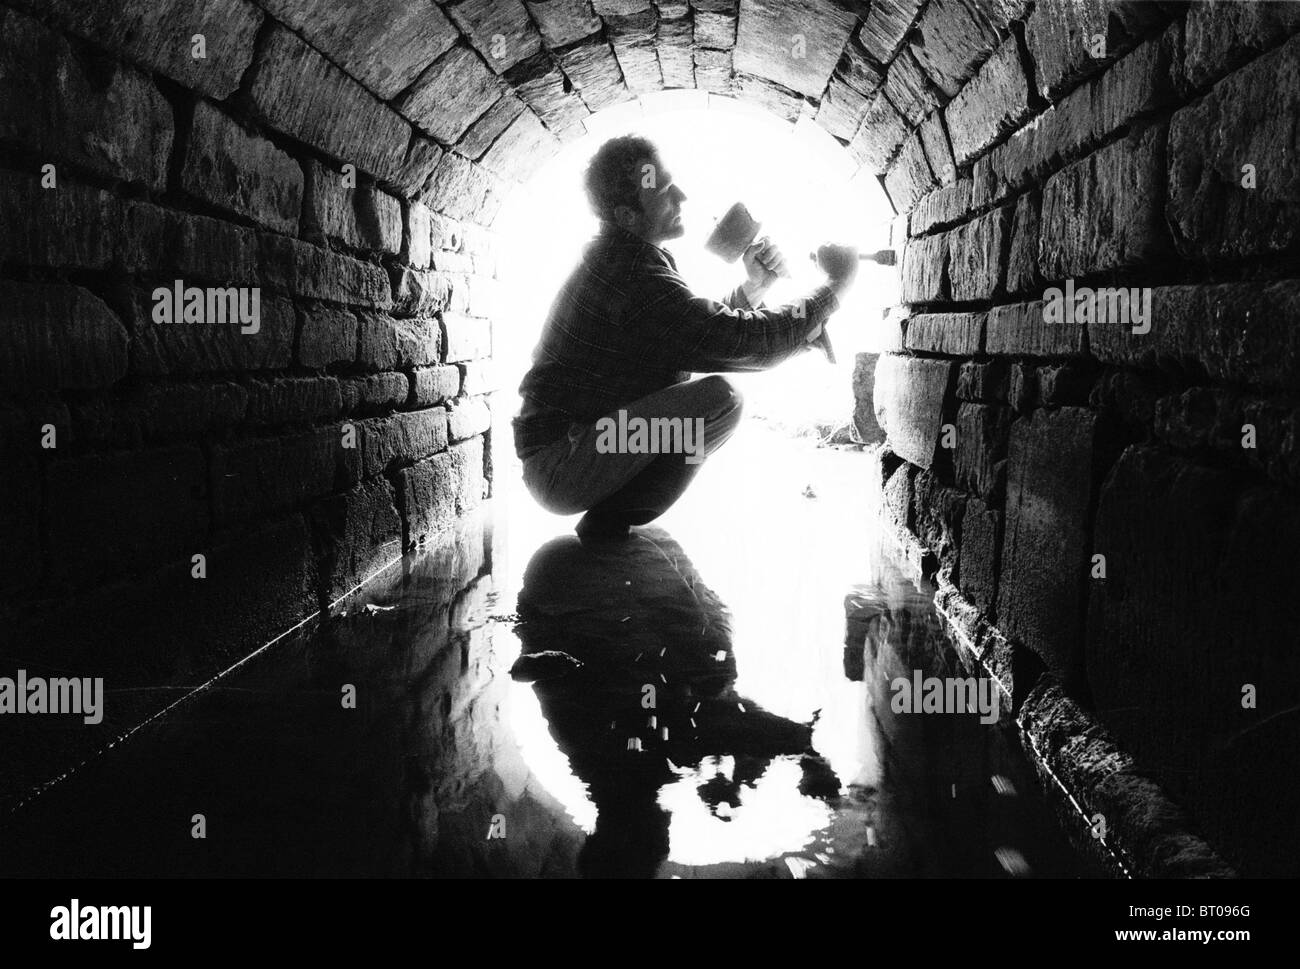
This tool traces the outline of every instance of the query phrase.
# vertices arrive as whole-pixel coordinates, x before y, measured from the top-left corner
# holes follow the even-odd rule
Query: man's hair
[[[603,144],[592,157],[585,174],[585,187],[592,210],[603,221],[613,221],[615,207],[625,205],[640,211],[639,196],[640,174],[637,169],[638,161],[645,158],[657,159],[658,152],[654,144],[644,137],[629,135],[611,139]]]

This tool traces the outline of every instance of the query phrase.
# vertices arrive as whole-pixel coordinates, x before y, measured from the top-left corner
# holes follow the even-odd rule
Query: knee
[[[743,394],[731,379],[717,374],[711,374],[700,379],[700,389],[711,408],[720,411],[733,411],[738,413],[743,408],[744,402]]]

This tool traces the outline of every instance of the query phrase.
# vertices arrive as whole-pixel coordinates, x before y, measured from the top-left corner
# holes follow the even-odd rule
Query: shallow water
[[[1087,873],[1054,825],[1009,723],[982,723],[978,712],[893,712],[896,678],[968,676],[931,605],[931,592],[900,572],[870,516],[867,455],[789,440],[751,420],[703,472],[680,506],[624,543],[586,547],[571,534],[572,521],[545,515],[515,486],[435,546],[387,570],[317,628],[290,638],[27,803],[3,828],[5,873],[492,876],[763,877],[1061,877]]]

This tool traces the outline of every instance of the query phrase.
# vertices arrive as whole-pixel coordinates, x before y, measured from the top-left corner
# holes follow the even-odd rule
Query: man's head
[[[653,143],[639,136],[624,136],[609,140],[599,148],[591,160],[585,176],[586,189],[593,210],[602,221],[616,224],[654,245],[682,236],[681,203],[686,197],[663,164]]]

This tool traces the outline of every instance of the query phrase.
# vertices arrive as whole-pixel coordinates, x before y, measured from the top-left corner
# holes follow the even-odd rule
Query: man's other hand
[[[817,264],[828,277],[828,284],[839,294],[848,289],[856,278],[860,263],[857,247],[829,244],[825,244],[818,249],[816,255]]]

